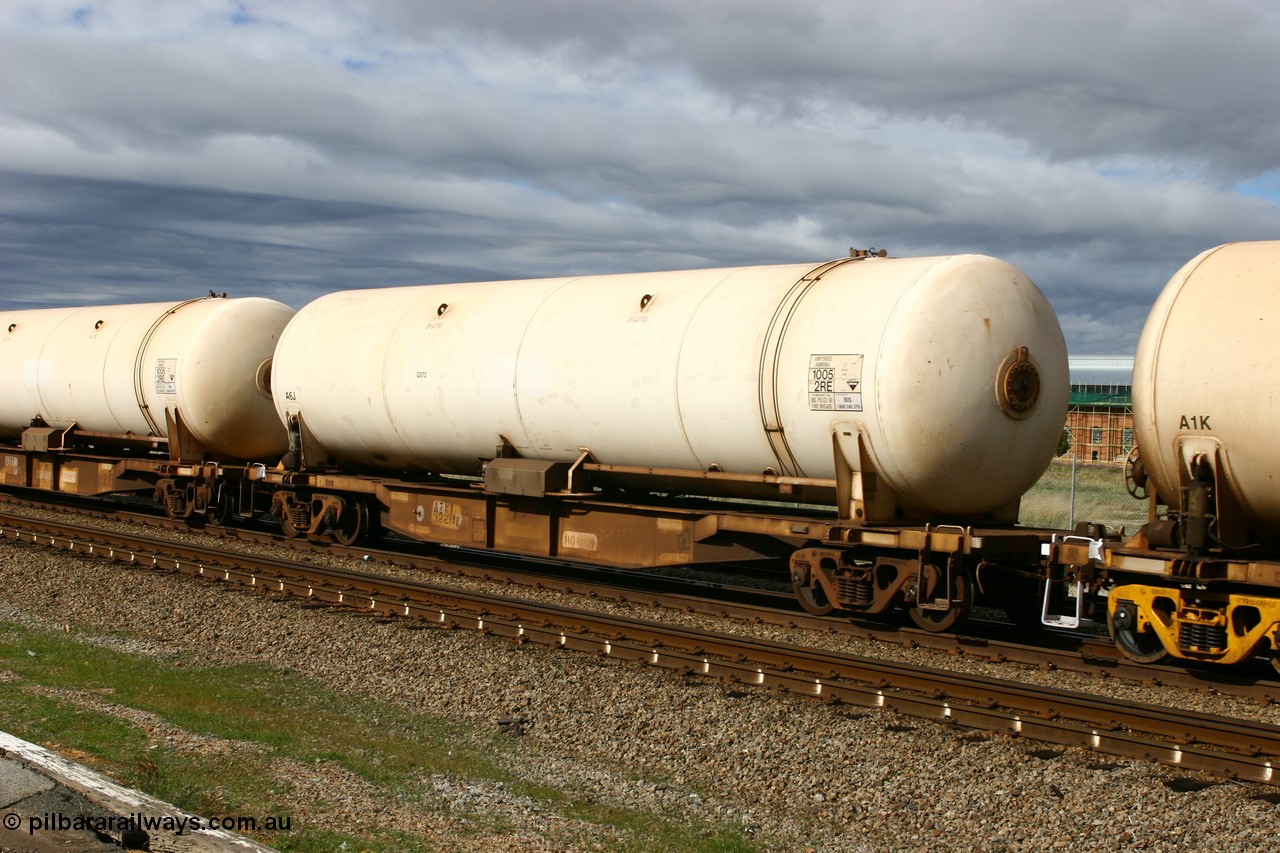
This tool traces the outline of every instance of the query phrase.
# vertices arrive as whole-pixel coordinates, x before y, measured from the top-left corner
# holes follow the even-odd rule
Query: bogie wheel
[[[234,495],[229,490],[224,490],[207,509],[206,516],[208,523],[217,526],[224,526],[231,520],[235,513],[236,508]]]
[[[823,588],[820,583],[810,584],[809,572],[801,569],[793,569],[792,578],[794,592],[803,609],[814,616],[826,616],[832,613],[836,608]]]
[[[1136,606],[1128,602],[1121,602],[1108,616],[1108,627],[1112,640],[1125,657],[1138,663],[1147,664],[1159,663],[1169,656],[1158,635],[1153,630],[1139,631],[1137,627],[1137,615]]]
[[[357,499],[349,502],[340,516],[338,524],[333,526],[332,533],[333,538],[336,543],[343,546],[351,546],[363,539],[368,528],[368,512],[364,501]]]
[[[915,625],[929,632],[940,632],[951,631],[965,620],[973,604],[974,593],[973,582],[966,566],[957,566],[951,571],[949,595],[951,606],[945,610],[922,609],[914,600],[907,602],[907,612]],[[935,574],[935,585],[944,582],[946,569],[926,566],[922,568],[922,576],[928,571]]]

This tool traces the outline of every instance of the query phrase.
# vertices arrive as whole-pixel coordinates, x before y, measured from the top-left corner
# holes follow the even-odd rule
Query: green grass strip
[[[380,789],[389,800],[423,800],[422,779],[439,774],[464,783],[502,783],[508,791],[566,818],[609,827],[622,839],[619,850],[741,851],[754,848],[740,836],[710,822],[687,826],[656,814],[615,808],[583,792],[521,781],[505,768],[520,765],[524,747],[519,740],[377,700],[335,692],[316,679],[256,664],[192,668],[177,661],[115,651],[89,641],[82,634],[35,630],[0,621],[0,669],[12,674],[0,694],[0,725],[20,738],[93,757],[91,762],[128,784],[200,815],[288,816],[288,787],[270,772],[272,762],[287,758],[304,763],[331,761]],[[424,849],[419,838],[378,827],[356,827],[349,836],[291,822],[289,832],[257,833],[262,842],[288,851],[399,851]],[[145,729],[115,714],[91,710],[56,691],[86,691],[110,702],[152,715],[189,733],[242,742],[243,748],[194,756],[149,740]],[[481,813],[463,816],[476,833],[503,829],[500,817]]]

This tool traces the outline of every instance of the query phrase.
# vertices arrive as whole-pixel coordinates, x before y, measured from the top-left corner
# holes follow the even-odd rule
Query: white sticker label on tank
[[[862,394],[861,381],[863,354],[844,354],[822,355],[813,354],[810,359],[808,375],[808,394],[809,406],[812,411],[845,411],[862,412]]]
[[[155,372],[156,394],[176,394],[176,374],[177,358],[161,358],[156,360]]]

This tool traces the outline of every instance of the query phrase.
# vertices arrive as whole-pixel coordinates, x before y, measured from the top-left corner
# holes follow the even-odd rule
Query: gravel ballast
[[[228,589],[219,585],[6,542],[0,544],[0,578],[8,592],[0,608],[0,620],[90,634],[127,652],[162,657],[179,656],[193,667],[254,661],[320,678],[336,689],[395,702],[413,710],[469,723],[486,734],[513,717],[529,720],[509,769],[520,779],[582,791],[619,806],[724,825],[768,850],[1052,850],[1259,850],[1280,844],[1280,810],[1264,796],[1278,790],[1194,776],[1169,768],[995,735],[957,730],[880,711],[825,706],[808,700],[654,671],[640,666],[508,642],[470,632],[407,629],[405,624]],[[275,771],[292,792],[295,820],[358,834],[358,826],[388,826],[424,839],[424,846],[455,850],[609,850],[623,843],[611,827],[557,812],[556,804],[517,796],[501,785],[433,775],[422,779],[414,798],[396,800],[330,761],[296,767],[284,761]],[[1275,722],[1275,710],[1234,699],[1098,681],[1074,675],[1003,666],[992,673],[1076,690],[1105,688],[1138,701],[1167,702]],[[982,662],[758,626],[721,623],[719,629],[905,658],[923,654],[932,666],[988,667]],[[252,749],[252,745],[217,741],[151,719],[135,721],[169,744],[188,751]],[[645,609],[645,618],[709,620]],[[501,817],[491,830],[473,820],[477,812]],[[1200,790],[1180,791],[1187,779],[1214,783]],[[112,704],[97,697],[79,697],[99,710]]]

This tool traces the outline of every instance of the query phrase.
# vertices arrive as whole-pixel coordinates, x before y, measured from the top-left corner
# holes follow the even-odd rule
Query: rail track
[[[1109,638],[1072,632],[1040,631],[1029,644],[1024,631],[990,619],[971,618],[960,633],[931,633],[907,624],[811,616],[798,607],[792,594],[730,583],[632,570],[600,569],[567,562],[519,558],[447,548],[432,549],[413,543],[395,541],[346,547],[325,541],[285,538],[274,527],[260,524],[252,526],[209,526],[202,531],[215,538],[367,560],[371,563],[580,595],[622,603],[668,609],[752,623],[823,632],[866,641],[933,650],[940,653],[999,663],[1016,663],[1122,681],[1240,697],[1266,704],[1280,704],[1280,684],[1269,662],[1233,669],[1188,666],[1186,661],[1171,665],[1138,665],[1121,656]],[[136,512],[103,506],[100,502],[75,498],[59,503],[0,495],[0,507],[55,508],[84,517],[136,523],[150,528],[188,534],[188,526],[141,507]],[[0,523],[10,515],[0,511]]]
[[[952,726],[991,731],[1118,756],[1152,760],[1187,770],[1198,770],[1236,780],[1280,785],[1280,727],[1266,724],[802,647],[387,577],[371,573],[228,552],[211,540],[195,545],[152,537],[19,517],[0,517],[0,538],[49,546],[151,569],[180,572],[268,593],[277,593],[455,629],[470,629],[496,636],[665,668],[689,677],[706,676],[753,687],[778,690],[826,702],[887,709]]]

